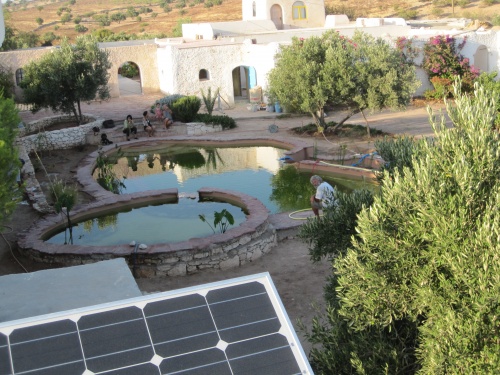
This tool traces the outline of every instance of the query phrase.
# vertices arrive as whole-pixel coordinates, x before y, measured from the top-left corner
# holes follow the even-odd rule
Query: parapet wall
[[[62,149],[67,149],[86,144],[86,135],[91,131],[93,127],[97,127],[101,128],[104,120],[88,114],[84,114],[84,121],[93,121],[82,125],[57,130],[47,131],[43,130],[50,125],[68,121],[74,121],[74,117],[70,115],[54,116],[31,122],[25,125],[25,129],[20,131],[17,142],[23,146],[27,152]],[[23,136],[23,135],[34,131],[40,131],[36,134]]]
[[[18,243],[20,252],[39,262],[61,264],[67,266],[85,264],[120,257],[125,257],[137,277],[154,277],[177,276],[195,273],[204,269],[223,269],[240,266],[256,259],[268,252],[277,244],[277,234],[270,223],[267,209],[258,199],[236,192],[207,188],[203,188],[198,191],[200,199],[210,198],[235,204],[245,209],[248,213],[246,221],[239,226],[228,230],[224,233],[201,238],[195,238],[182,242],[150,245],[147,249],[134,252],[134,248],[127,244],[112,246],[93,246],[65,245],[46,243],[43,239],[51,233],[65,227],[60,215],[51,215],[41,220],[27,232],[20,236]],[[109,197],[85,206],[75,211],[71,217],[74,222],[85,220],[104,212],[156,203],[176,201],[178,197],[177,189],[150,191]]]

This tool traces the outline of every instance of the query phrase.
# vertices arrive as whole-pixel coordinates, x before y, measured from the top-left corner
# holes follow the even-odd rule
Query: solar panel
[[[227,375],[250,374],[312,374],[312,371],[268,273],[255,275],[163,293],[153,294],[92,307],[9,322],[0,324],[0,375],[27,374],[33,375],[74,374],[152,375],[169,374],[189,375],[208,374]]]

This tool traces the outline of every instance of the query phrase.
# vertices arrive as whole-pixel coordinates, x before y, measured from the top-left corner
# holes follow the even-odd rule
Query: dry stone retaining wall
[[[17,140],[18,144],[22,145],[28,153],[34,151],[39,151],[61,149],[67,149],[86,144],[86,137],[93,127],[97,127],[102,128],[102,124],[105,119],[95,117],[90,115],[84,115],[85,121],[93,120],[93,122],[73,127],[57,130],[47,131],[43,131],[47,126],[57,123],[74,120],[74,117],[66,115],[61,116],[54,116],[31,122],[25,125],[25,129],[21,131],[20,135]],[[22,135],[34,131],[40,131],[39,133],[25,136]]]
[[[42,240],[47,233],[64,227],[65,223],[61,219],[60,215],[51,215],[40,221],[19,239],[19,248],[22,253],[40,262],[74,265],[85,264],[120,257],[127,258],[137,277],[159,277],[184,275],[201,271],[208,268],[221,269],[240,266],[256,259],[268,252],[277,244],[277,233],[270,223],[267,208],[257,199],[243,194],[225,190],[203,188],[199,190],[200,198],[218,199],[239,205],[249,212],[246,221],[239,226],[228,230],[224,233],[202,238],[195,238],[179,243],[154,244],[134,254],[134,248],[127,244],[112,246],[92,246],[64,245],[47,243]],[[177,199],[177,189],[142,192],[118,196],[111,196],[81,208],[73,213],[73,222],[87,219],[105,210],[144,205],[161,201]]]
[[[222,129],[222,125],[215,125],[196,122],[191,122],[193,123],[187,123],[187,135],[190,136],[200,135],[204,135],[208,133],[220,132],[224,129]]]

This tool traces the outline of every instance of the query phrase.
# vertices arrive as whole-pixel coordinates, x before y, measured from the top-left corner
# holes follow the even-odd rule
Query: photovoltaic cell
[[[234,375],[245,374],[313,374],[268,274],[261,274],[177,291],[163,293],[47,316],[0,324],[0,375],[28,374],[32,375],[67,374],[159,375],[164,374],[195,375],[200,374]]]

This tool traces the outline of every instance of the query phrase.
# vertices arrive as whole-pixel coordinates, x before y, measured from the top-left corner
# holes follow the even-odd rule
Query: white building
[[[150,41],[102,43],[101,47],[110,51],[111,66],[109,83],[112,98],[121,96],[117,71],[121,65],[130,61],[139,66],[142,93],[154,93],[159,91],[170,94],[201,95],[201,89],[220,88],[222,99],[231,105],[236,100],[249,100],[254,87],[259,86],[265,93],[268,72],[274,67],[274,57],[280,45],[290,43],[292,37],[306,38],[314,35],[318,36],[328,29],[333,29],[346,36],[352,36],[357,29],[393,42],[400,36],[415,38],[423,44],[431,36],[442,34],[454,35],[458,39],[467,37],[466,47],[460,52],[482,71],[498,71],[500,46],[496,31],[465,30],[465,20],[456,23],[455,28],[437,29],[428,25],[419,28],[411,27],[401,18],[365,18],[350,22],[345,15],[325,16],[324,0],[307,0],[303,1],[287,0],[242,0],[242,21],[187,24],[182,25],[183,37]],[[50,51],[53,47],[0,53],[0,63],[12,69],[18,85],[22,77],[22,67],[29,62]],[[416,69],[423,84],[415,94],[419,95],[431,87],[423,69]],[[21,97],[21,89],[17,88],[16,94]]]

